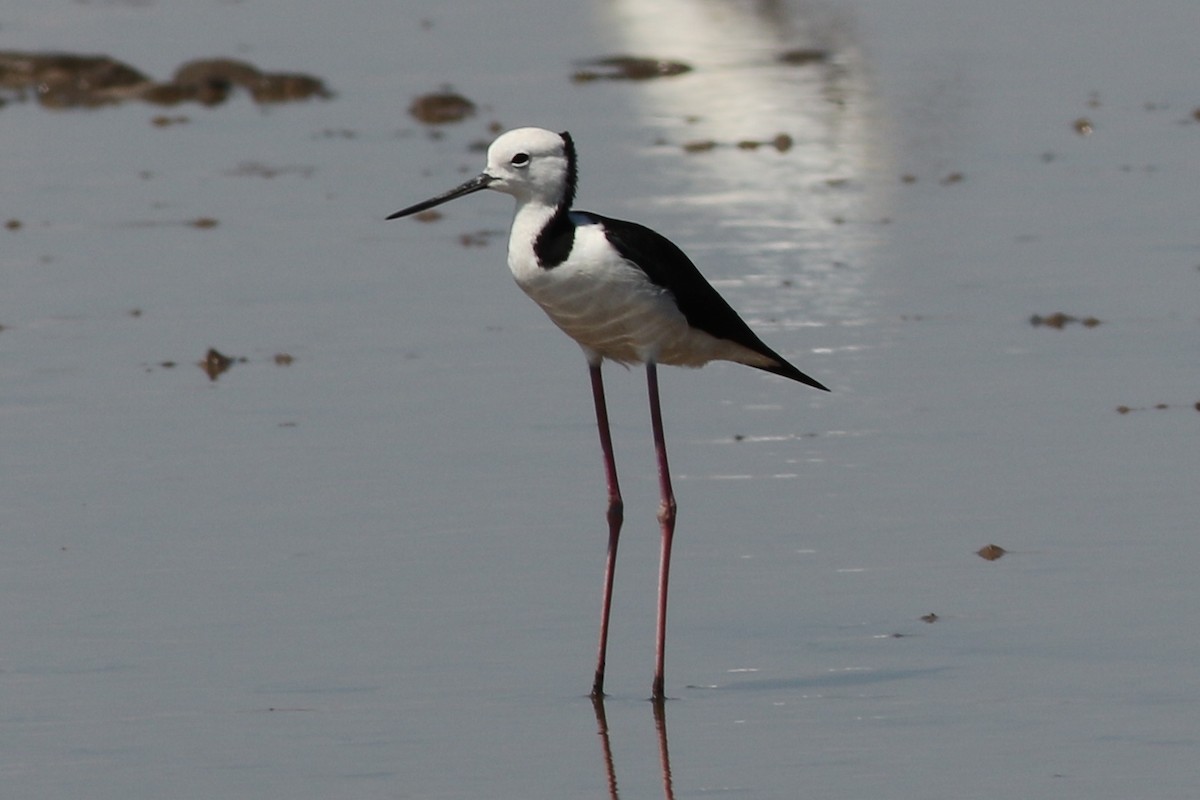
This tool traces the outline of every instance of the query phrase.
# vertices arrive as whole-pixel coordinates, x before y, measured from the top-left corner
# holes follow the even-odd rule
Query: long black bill
[[[485,189],[496,179],[486,173],[481,174],[455,188],[435,197],[398,211],[385,218],[389,220],[402,218],[439,205],[459,197]]]

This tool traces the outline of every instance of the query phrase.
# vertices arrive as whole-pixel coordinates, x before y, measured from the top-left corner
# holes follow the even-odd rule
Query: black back
[[[577,212],[602,225],[609,243],[626,259],[643,271],[651,282],[671,293],[690,326],[718,338],[733,342],[773,360],[775,365],[757,367],[828,392],[828,388],[801,372],[765,344],[703,276],[683,251],[665,237],[651,229],[637,223],[609,218],[587,212]]]
[[[771,359],[775,363],[768,366],[751,365],[825,391],[827,387],[801,372],[771,349],[757,336],[709,283],[682,250],[664,236],[642,225],[586,212],[574,212],[602,225],[609,243],[627,260],[643,271],[651,282],[669,292],[690,326],[718,338],[728,340]],[[576,225],[569,218],[578,183],[577,155],[570,133],[562,132],[567,168],[567,180],[552,217],[539,233],[534,245],[534,253],[541,268],[551,269],[565,262],[573,249]]]

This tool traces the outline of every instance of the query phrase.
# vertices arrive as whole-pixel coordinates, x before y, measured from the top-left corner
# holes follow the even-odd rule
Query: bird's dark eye
[[[521,167],[528,165],[530,161],[530,157],[528,153],[518,153],[512,157],[511,162],[512,166]]]

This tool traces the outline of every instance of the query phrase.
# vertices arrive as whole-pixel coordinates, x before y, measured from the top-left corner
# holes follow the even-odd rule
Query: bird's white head
[[[550,206],[558,206],[565,200],[569,206],[576,182],[574,149],[569,134],[552,132],[544,129],[528,127],[508,131],[495,140],[489,148],[485,173],[490,179],[488,188],[510,194],[524,201],[534,200]]]
[[[486,168],[482,173],[452,190],[392,214],[387,219],[404,217],[480,190],[489,189],[512,195],[521,203],[535,203],[553,208],[568,209],[574,197],[577,176],[575,151],[571,135],[533,127],[509,130],[497,138],[488,149]]]

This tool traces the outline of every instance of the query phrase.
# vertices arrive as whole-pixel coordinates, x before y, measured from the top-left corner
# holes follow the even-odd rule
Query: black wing
[[[587,212],[573,212],[584,214],[602,225],[608,240],[626,259],[641,269],[654,284],[670,292],[690,325],[715,337],[731,341],[773,360],[773,366],[757,367],[828,392],[827,387],[801,372],[765,344],[749,327],[704,277],[683,251],[668,239],[651,229],[636,223],[609,218]]]

